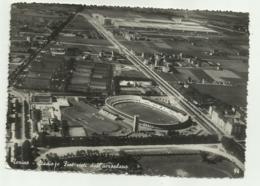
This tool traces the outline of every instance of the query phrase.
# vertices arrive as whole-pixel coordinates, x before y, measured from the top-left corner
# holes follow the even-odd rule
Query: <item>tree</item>
[[[14,150],[13,154],[14,152],[14,157],[15,159],[19,159],[19,153],[20,155],[19,150],[19,148],[17,143],[15,143],[14,146]]]
[[[41,132],[40,134],[39,132],[39,135],[37,139],[37,141],[36,141],[38,146],[45,146],[46,140],[46,133],[45,132]]]
[[[26,140],[22,145],[21,152],[21,160],[24,161],[32,162],[33,161],[32,154],[31,144],[30,141]]]
[[[64,136],[68,136],[69,134],[69,128],[68,124],[66,120],[62,120],[61,124],[62,130],[62,135]]]
[[[11,147],[9,147],[7,151],[6,160],[6,161],[10,166],[11,162]]]

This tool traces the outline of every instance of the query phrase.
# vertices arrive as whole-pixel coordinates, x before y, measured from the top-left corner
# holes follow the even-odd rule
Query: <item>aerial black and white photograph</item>
[[[249,68],[249,12],[213,10],[198,10],[178,9],[173,7],[165,8],[51,3],[31,3],[17,2],[10,5],[10,37],[8,71],[8,98],[6,98],[6,123],[1,125],[5,130],[5,158],[8,169],[18,170],[101,174],[180,177],[193,178],[243,178],[246,171],[245,164],[247,129],[247,104]]]

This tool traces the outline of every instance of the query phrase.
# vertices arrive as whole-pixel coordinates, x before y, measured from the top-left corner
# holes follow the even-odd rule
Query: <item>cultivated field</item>
[[[59,36],[57,40],[57,41],[61,42],[65,44],[86,44],[86,46],[94,45],[95,47],[95,45],[100,46],[98,45],[107,46],[111,46],[111,45],[107,40],[101,39],[97,40],[99,39],[92,39],[77,37],[69,37]]]
[[[240,79],[240,77],[233,72],[228,70],[220,70],[222,71],[214,70],[204,70],[205,73],[209,76],[216,81],[220,81],[224,80],[222,78],[236,79]]]
[[[229,87],[221,86],[221,88],[218,86],[209,85],[209,86],[194,84],[195,85],[191,85],[196,88],[199,92],[210,95],[227,103],[232,105],[236,105],[244,107],[247,105],[247,90],[246,86],[239,86]]]

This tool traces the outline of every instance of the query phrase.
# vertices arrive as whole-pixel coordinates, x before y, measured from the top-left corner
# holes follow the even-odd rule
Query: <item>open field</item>
[[[161,76],[167,81],[170,83],[176,83],[178,81],[187,81],[189,77],[193,80],[197,82],[200,82],[202,78],[204,78],[206,82],[213,82],[213,79],[208,75],[201,69],[189,68],[176,68],[176,72],[173,72],[173,74],[167,73],[157,73]]]
[[[57,41],[66,43],[77,44],[95,45],[110,46],[112,45],[106,40],[102,39],[90,39],[78,37],[71,37],[59,36],[57,40]]]
[[[206,82],[213,82],[213,80],[211,76],[209,76],[206,72],[205,74],[205,70],[199,69],[191,69],[189,70],[193,73],[192,74],[196,76],[198,80],[199,78],[200,82],[203,78]]]
[[[83,52],[88,52],[91,56],[96,55],[100,52],[102,51],[106,51],[111,52],[111,51],[113,48],[113,46],[107,46],[110,44],[103,44],[101,40],[99,45],[97,42],[94,42],[90,41],[89,43],[85,43],[69,42],[61,41],[62,44],[61,45],[65,48],[63,49],[74,48],[72,47],[80,49],[79,50]]]
[[[30,64],[28,73],[26,75],[25,73],[25,78],[23,79],[22,84],[24,88],[39,89],[49,89],[51,85],[51,81],[50,80],[52,76],[53,73],[60,67],[64,60],[64,57],[58,56],[43,55],[41,58],[41,62],[34,61]]]
[[[159,75],[165,80],[172,85],[177,84],[175,83],[181,79],[176,76],[179,74],[175,74],[173,73],[174,74],[168,73],[158,72]]]
[[[114,122],[107,119],[103,117],[98,114],[98,109],[95,108],[81,101],[78,102],[74,100],[69,100],[72,104],[72,106],[67,108],[62,109],[62,118],[63,120],[67,120],[69,126],[80,126],[84,127],[85,131],[86,131],[87,135],[91,135],[94,133],[100,134],[104,133],[107,134],[121,130],[123,127]]]
[[[154,44],[150,41],[127,41],[124,40],[120,42],[127,47],[127,48],[132,49],[137,52],[154,53],[158,52],[157,49],[158,47],[152,45]]]
[[[187,33],[183,33],[181,36],[180,33],[174,35],[166,32],[152,31],[137,30],[138,33],[147,37],[151,40],[149,41],[127,41],[123,38],[121,42],[129,48],[135,50],[133,51],[150,53],[159,52],[182,53],[186,55],[196,56],[203,59],[207,59],[216,61],[221,60],[227,60],[242,61],[240,60],[247,61],[248,59],[248,41],[238,36],[234,37],[229,35],[227,36],[222,35],[217,37],[215,36],[210,36],[206,34],[202,34],[199,36]],[[214,51],[214,53],[212,56],[207,53]],[[239,69],[241,67],[234,67]]]
[[[124,18],[144,18],[157,19],[168,20],[170,19],[165,16],[161,15],[152,13],[150,11],[144,12],[130,10],[120,9],[116,9],[116,7],[114,11],[112,6],[110,9],[106,9],[98,8],[85,10],[84,13],[88,13],[90,14],[94,13],[98,13],[108,17],[117,18],[119,17]]]
[[[194,80],[196,81],[200,81],[200,78],[197,77],[191,70],[192,69],[188,69],[182,68],[184,69],[178,69],[176,70],[180,73],[175,75],[177,76],[176,77],[181,81],[187,81],[187,80],[189,77]]]
[[[126,69],[128,70],[123,69],[119,75],[119,76],[127,78],[140,78],[147,79],[147,77],[139,71],[138,70],[134,70],[130,69],[132,70]]]
[[[244,79],[224,78],[222,79],[230,81],[236,85],[230,87],[228,86],[209,85],[199,84],[193,84],[192,86],[198,90],[200,92],[204,94],[207,94],[229,104],[234,105],[243,106],[244,108],[247,104],[247,85]],[[185,77],[184,74],[177,74],[157,73],[172,85],[176,87],[177,85],[177,81],[182,80],[187,80],[187,73]],[[203,73],[199,75],[197,73],[201,72],[196,70],[196,73],[192,70],[193,75],[195,75],[198,77],[204,77]],[[212,82],[209,80],[214,79],[210,78],[208,79],[204,79],[209,82]]]
[[[95,32],[95,28],[83,17],[84,16],[78,15],[73,19],[73,21],[68,24],[65,28],[64,31],[66,31],[70,30],[70,31],[75,29],[76,30],[94,30]]]
[[[209,58],[209,56],[204,52],[208,52],[212,50],[218,50],[226,53],[224,54],[227,55],[236,55],[236,49],[234,48],[229,44],[227,44],[222,41],[210,40],[210,41],[204,38],[205,39],[196,39],[194,42],[192,39],[188,40],[181,37],[157,38],[156,37],[156,33],[153,38],[152,37],[150,41],[122,41],[123,45],[124,44],[135,51],[140,52],[152,53],[155,52],[166,52],[179,53],[181,52],[187,55],[197,56],[203,58]],[[221,56],[214,56],[210,58],[220,59],[224,57]]]
[[[214,86],[210,85],[210,86],[194,84],[195,85],[191,85],[196,88],[199,92],[210,95],[227,103],[232,105],[236,105],[244,107],[247,105],[247,91],[246,86],[242,86],[226,87],[222,86],[220,89],[219,86]]]
[[[175,122],[179,120],[173,116],[159,110],[145,105],[140,103],[132,103],[128,102],[130,103],[122,103],[115,105],[116,108],[130,115],[139,115],[139,118],[142,120],[154,123],[163,124],[172,124],[177,123]]]
[[[248,58],[244,58],[240,57],[241,58],[231,59],[216,59],[218,58],[213,59],[211,58],[206,60],[219,63],[225,68],[233,70],[236,72],[248,73],[248,63],[242,62],[244,61],[248,61]]]
[[[138,161],[141,165],[143,169],[143,173],[146,175],[165,175],[169,176],[188,177],[236,177],[240,175],[234,175],[233,171],[236,166],[231,162],[225,159],[215,164],[211,164],[203,161],[199,154],[193,154],[191,155],[175,155],[161,156],[157,155],[151,156],[141,156]]]
[[[86,133],[83,127],[81,126],[70,126],[69,129],[69,135],[72,137],[79,137],[86,136]]]
[[[150,19],[152,18],[146,19],[139,19],[141,20],[135,19],[129,20],[129,17],[128,19],[120,20],[115,20],[115,24],[119,27],[135,28],[140,29],[149,29],[168,30],[186,31],[197,32],[202,32],[209,33],[207,32],[217,33],[217,32],[211,29],[205,27],[193,22],[189,22],[183,21],[179,23],[169,20],[167,22],[159,19]]]
[[[159,48],[168,49],[172,49],[172,47],[165,42],[161,40],[158,39],[158,42],[153,42],[153,44],[157,46]]]
[[[236,79],[240,79],[240,77],[233,72],[228,70],[220,70],[222,71],[214,70],[204,70],[205,73],[209,76],[216,81],[221,81],[224,79],[222,78]]]
[[[170,82],[183,81],[187,81],[189,77],[194,81],[199,82],[203,79],[207,82],[209,83],[213,83],[215,81],[229,81],[234,85],[242,85],[240,84],[246,85],[246,75],[245,73],[238,73],[228,70],[216,70],[212,69],[192,68],[176,68],[176,72],[172,74],[165,74],[161,73],[161,74],[166,80]]]

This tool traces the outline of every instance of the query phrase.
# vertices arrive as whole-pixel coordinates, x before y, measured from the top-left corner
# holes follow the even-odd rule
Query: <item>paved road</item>
[[[50,149],[36,158],[35,162],[39,162],[40,160],[45,158],[46,154],[51,153],[56,153],[61,156],[66,154],[69,153],[74,153],[79,150],[98,150],[101,152],[105,152],[117,154],[117,152],[121,151],[125,151],[126,153],[133,154],[176,154],[176,152],[184,150],[183,151],[183,152],[192,150],[197,151],[201,151],[213,153],[228,159],[237,165],[240,169],[244,171],[245,169],[244,164],[236,158],[232,156],[227,153],[222,149],[220,144],[185,144],[183,145],[140,145],[130,146],[132,145],[126,146],[107,146],[87,147],[83,146],[73,147],[62,147]]]

